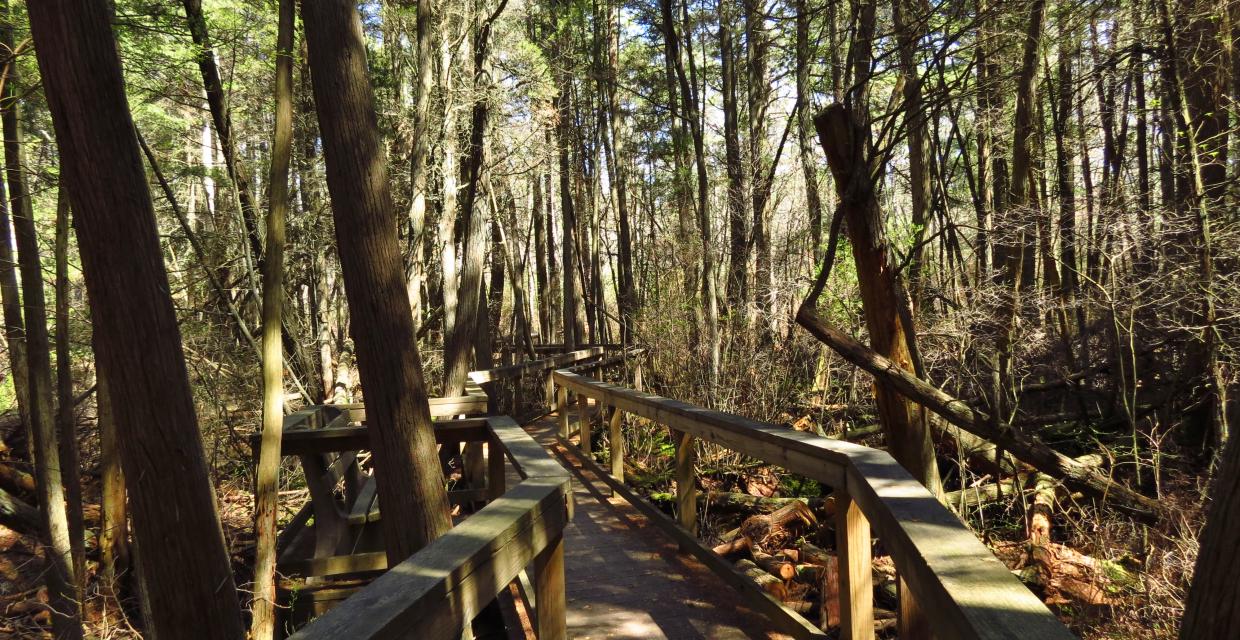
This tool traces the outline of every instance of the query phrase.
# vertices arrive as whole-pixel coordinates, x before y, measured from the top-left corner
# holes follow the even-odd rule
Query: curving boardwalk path
[[[573,474],[574,516],[565,532],[565,561],[568,637],[584,640],[621,639],[715,640],[783,638],[787,637],[767,630],[765,618],[744,605],[739,595],[693,558],[679,555],[675,545],[621,497],[612,497],[609,487],[581,465],[574,454],[556,442],[557,414],[553,413],[525,425],[526,430]],[[570,420],[576,421],[576,411],[570,411]]]

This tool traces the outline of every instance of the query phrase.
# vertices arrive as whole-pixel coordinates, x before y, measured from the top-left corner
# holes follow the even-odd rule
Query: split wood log
[[[1092,466],[1082,464],[1016,431],[995,429],[987,416],[905,370],[827,323],[810,306],[802,305],[797,314],[797,322],[842,356],[910,398],[930,409],[961,429],[990,441],[1042,472],[1094,497],[1111,501],[1115,507],[1131,515],[1146,518],[1160,518],[1166,514],[1165,508],[1157,501],[1111,479]]]
[[[793,579],[796,575],[796,566],[784,556],[772,555],[757,549],[752,549],[752,556],[755,563],[769,573],[777,577],[786,582]]]
[[[39,531],[40,516],[38,510],[0,488],[0,524],[24,535],[37,535]]]
[[[822,631],[841,625],[839,564],[836,558],[823,552],[821,556],[824,561],[819,576],[820,611],[819,616],[819,624]],[[804,546],[801,551],[804,553]]]
[[[805,503],[799,499],[794,501],[769,514],[752,516],[744,521],[740,528],[740,535],[749,539],[756,548],[778,550],[784,548],[790,542],[798,538],[803,529],[817,526],[817,518]]]
[[[787,598],[787,589],[783,581],[767,572],[750,560],[745,559],[737,562],[735,567],[752,580],[762,589],[774,597],[782,601]]]

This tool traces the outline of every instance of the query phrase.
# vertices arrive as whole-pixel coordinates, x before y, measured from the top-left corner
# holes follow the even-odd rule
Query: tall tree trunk
[[[432,28],[438,9],[436,0],[417,0],[416,15],[416,25],[415,64],[417,73],[412,96],[414,110],[412,131],[410,168],[411,176],[410,235],[412,250],[408,288],[413,312],[420,319],[422,303],[421,289],[425,275],[425,247],[427,199],[427,159],[432,140],[429,131],[431,93],[433,86],[434,48]]]
[[[550,342],[553,334],[553,325],[551,303],[552,296],[549,289],[550,277],[547,260],[549,251],[546,237],[552,230],[544,213],[543,197],[549,198],[550,194],[543,195],[543,173],[539,169],[531,181],[532,197],[531,214],[534,238],[535,262],[535,282],[537,286],[539,333],[541,343]]]
[[[100,567],[99,580],[106,607],[113,609],[122,617],[120,579],[129,571],[129,531],[125,489],[118,431],[112,408],[111,395],[106,375],[100,370],[96,370],[96,381],[97,423],[100,441],[101,520],[98,546],[100,557]]]
[[[255,272],[263,273],[263,257],[256,212],[248,180],[238,164],[232,126],[231,112],[216,61],[206,22],[201,0],[182,0],[191,36],[196,49],[196,56],[213,123],[224,159],[226,171],[236,190],[243,225],[248,242],[248,250],[255,263]]]
[[[556,2],[553,12],[556,26],[555,42],[553,47],[556,94],[554,101],[559,168],[559,183],[562,221],[563,329],[565,349],[571,350],[586,340],[586,331],[582,311],[582,285],[578,277],[578,224],[572,184],[574,172],[571,153],[575,140],[573,118],[572,81],[569,69],[572,63],[572,41],[570,35],[569,18],[562,13],[568,6],[561,0]]]
[[[55,227],[55,317],[56,323],[55,344],[57,368],[56,397],[56,433],[58,438],[61,476],[65,491],[73,569],[75,598],[81,603],[85,596],[86,566],[80,471],[80,460],[73,386],[70,326],[69,238],[70,212],[68,196],[62,183],[58,188]]]
[[[1234,637],[1235,630],[1240,627],[1240,582],[1235,579],[1240,567],[1240,555],[1235,553],[1237,532],[1240,528],[1240,439],[1233,438],[1226,444],[1210,494],[1212,499],[1205,526],[1201,534],[1200,545],[1179,636],[1183,640],[1223,640]]]
[[[771,86],[767,71],[767,54],[770,46],[765,27],[767,6],[765,0],[744,0],[748,64],[747,73],[749,129],[749,179],[752,198],[751,203],[753,217],[751,239],[755,255],[755,279],[754,294],[759,309],[774,310],[774,274],[772,267],[770,216],[767,205],[770,198],[772,185],[767,178],[771,163],[768,140],[767,111],[770,102]],[[778,314],[773,313],[768,316],[768,332],[764,334],[769,338],[778,320]]]
[[[325,151],[328,187],[333,207],[337,241],[349,305],[358,365],[364,384],[376,476],[383,500],[382,529],[389,566],[394,566],[448,530],[451,526],[444,480],[438,464],[426,390],[402,268],[394,206],[378,131],[373,92],[367,72],[365,44],[358,7],[350,0],[327,0],[302,4],[316,107]]]
[[[668,57],[672,59],[684,108],[681,118],[686,122],[693,144],[697,181],[697,212],[699,237],[701,241],[702,276],[702,304],[704,308],[709,369],[708,386],[712,391],[717,383],[720,365],[720,346],[718,332],[718,301],[714,263],[714,252],[709,211],[709,180],[706,160],[703,128],[695,82],[691,82],[680,53],[680,37],[676,32],[672,0],[661,0],[664,35],[667,45]],[[692,71],[694,58],[690,54],[688,58]]]
[[[23,134],[20,119],[16,67],[10,65],[4,84],[3,126],[6,176],[21,275],[23,311],[25,322],[29,428],[33,445],[47,573],[47,587],[56,638],[80,638],[82,634],[80,615],[80,596],[77,591],[71,528],[66,507],[66,489],[63,482],[61,454],[56,429],[49,340],[42,268],[36,228],[25,175],[29,168],[25,166]],[[0,33],[0,46],[13,51],[12,8],[5,2],[5,22]]]
[[[724,126],[725,162],[727,178],[727,204],[730,239],[730,262],[726,286],[727,298],[734,314],[743,320],[749,303],[748,268],[750,252],[745,197],[745,179],[741,155],[737,98],[736,56],[733,45],[735,17],[735,0],[718,0],[722,99]]]
[[[486,256],[487,234],[487,220],[479,196],[482,187],[489,108],[487,93],[489,86],[486,68],[491,25],[507,5],[502,0],[497,11],[484,21],[479,28],[474,45],[474,76],[473,80],[474,102],[472,106],[469,147],[464,167],[466,189],[462,207],[464,238],[462,253],[462,267],[458,293],[458,309],[453,332],[448,336],[445,348],[445,375],[444,396],[462,396],[473,360],[470,355],[478,338],[473,335],[479,326],[478,319],[486,307],[480,307],[482,287],[482,272]]]
[[[100,369],[107,378],[117,421],[128,429],[121,450],[137,541],[143,550],[140,568],[152,607],[148,627],[157,637],[236,638],[243,635],[240,611],[202,447],[154,215],[126,96],[108,2],[48,1],[27,7],[45,91],[55,128],[94,320]]]
[[[289,205],[288,187],[293,136],[292,72],[295,23],[295,0],[280,0],[278,8],[278,26],[276,47],[275,100],[275,120],[269,176],[270,191],[266,233],[266,259],[263,277],[263,327],[262,336],[263,424],[255,487],[255,537],[256,541],[254,587],[250,636],[252,640],[268,640],[274,636],[276,624],[275,608],[276,528],[284,400],[283,357],[281,336],[284,268],[285,222]]]
[[[898,286],[872,180],[872,161],[864,156],[866,129],[851,116],[849,108],[836,104],[816,116],[815,125],[841,200],[857,273],[866,275],[858,280],[872,349],[907,371],[915,371],[911,339],[899,308]],[[906,399],[888,385],[876,381],[875,396],[888,444],[895,459],[937,496],[942,490],[927,415],[922,407]]]
[[[810,243],[814,264],[818,264],[822,258],[822,203],[818,185],[817,164],[813,155],[812,92],[809,79],[810,58],[809,37],[811,17],[808,6],[808,0],[796,0],[796,55],[795,66],[797,97],[797,122],[800,162],[804,176],[810,232]]]
[[[911,0],[896,0],[893,4],[893,16],[898,43],[901,73],[905,79],[903,91],[904,112],[908,141],[911,222],[913,226],[913,245],[910,250],[908,271],[912,303],[915,308],[922,303],[924,240],[926,236],[931,195],[929,145],[926,117],[922,100],[922,82],[916,54],[918,43],[924,30],[924,17],[917,8],[919,4]]]
[[[627,130],[617,96],[619,77],[620,6],[618,2],[607,2],[606,6],[607,36],[607,80],[605,84],[608,120],[612,145],[612,159],[610,167],[610,180],[614,193],[617,214],[618,276],[618,303],[620,315],[621,342],[627,344],[631,341],[637,307],[637,296],[633,272],[631,216],[628,189]]]

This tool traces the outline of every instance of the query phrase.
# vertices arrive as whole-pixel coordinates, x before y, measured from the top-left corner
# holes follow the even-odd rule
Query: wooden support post
[[[554,369],[547,370],[544,386],[544,398],[545,404],[549,407],[548,411],[556,411],[556,401],[554,379]]]
[[[488,474],[487,485],[489,499],[494,500],[502,496],[506,490],[505,463],[505,454],[502,446],[497,438],[491,438],[487,445]]]
[[[566,606],[563,534],[559,533],[534,560],[534,571],[537,636],[540,640],[561,640],[566,638]]]
[[[858,506],[845,491],[837,490],[835,494],[837,549],[839,561],[841,633],[842,640],[874,640],[872,570],[870,525]]]
[[[486,476],[486,464],[483,452],[483,442],[466,442],[463,455],[463,464],[464,478],[470,489],[484,489],[484,480]]]
[[[618,407],[612,407],[609,419],[609,430],[611,474],[617,481],[624,482],[624,471],[625,443],[622,431],[622,423],[623,413]]]
[[[903,577],[898,579],[898,597],[899,601],[898,620],[898,632],[900,640],[933,640],[933,636],[930,630],[928,620],[924,612],[919,606]]]
[[[591,435],[589,407],[589,398],[583,394],[579,394],[578,400],[579,416],[578,430],[580,439],[580,448],[584,455],[588,457],[591,455]]]
[[[568,392],[566,387],[559,387],[557,394],[557,401],[555,409],[558,413],[559,433],[561,438],[567,439],[569,434],[568,415]]]
[[[640,392],[644,391],[643,386],[643,370],[641,361],[639,360],[634,364],[633,387],[636,391]]]
[[[693,533],[697,533],[696,489],[694,472],[695,460],[695,438],[690,434],[675,430],[671,430],[672,438],[676,448],[676,460],[675,477],[677,489],[676,499],[678,520],[681,526]]]

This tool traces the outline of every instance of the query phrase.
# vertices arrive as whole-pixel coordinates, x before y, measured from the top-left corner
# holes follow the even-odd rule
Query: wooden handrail
[[[470,380],[479,384],[509,379],[518,378],[529,372],[538,372],[547,371],[575,363],[588,358],[602,356],[605,352],[603,347],[591,347],[535,360],[484,370],[473,371],[469,373]]]
[[[539,638],[558,639],[565,637],[565,602],[563,564],[563,532],[568,520],[567,503],[570,487],[569,473],[508,416],[485,418],[486,440],[510,460],[523,480],[426,547],[390,570],[292,636],[297,639],[396,638],[458,639],[471,620],[532,561],[535,578],[536,624]],[[502,480],[503,467],[494,463],[502,458],[492,457],[491,478]],[[469,435],[464,430],[476,428],[473,420],[456,435]]]
[[[1058,639],[1074,637],[1032,592],[1019,582],[976,536],[885,451],[801,432],[594,380],[560,369],[552,374],[561,413],[560,434],[567,438],[568,392],[592,399],[613,411],[630,412],[689,436],[709,441],[821,482],[837,491],[837,545],[840,555],[841,607],[844,638],[874,638],[870,562],[870,531],[872,527],[892,557],[901,579],[901,637],[927,637],[994,640],[1016,638]],[[678,482],[678,503],[691,505],[681,511],[681,524],[692,531],[693,482]],[[584,415],[581,426],[583,449],[589,435],[589,418]],[[690,455],[677,474],[692,473]],[[623,469],[623,461],[612,460],[612,467]],[[687,438],[680,446],[693,446]],[[623,447],[612,450],[623,456]]]

